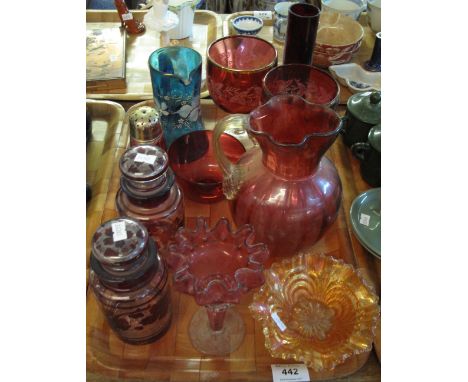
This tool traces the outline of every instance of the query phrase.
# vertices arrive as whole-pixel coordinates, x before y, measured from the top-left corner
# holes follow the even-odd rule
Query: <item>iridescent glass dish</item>
[[[301,253],[295,256],[273,264],[265,274],[265,284],[254,296],[253,301],[249,308],[255,320],[261,322],[265,339],[265,345],[272,357],[295,360],[304,363],[316,372],[331,370],[352,356],[371,350],[379,312],[378,298],[371,288],[352,266],[330,256],[319,254]]]
[[[259,287],[264,284],[263,265],[269,256],[267,245],[260,243],[254,243],[254,230],[250,225],[244,225],[234,232],[231,228],[228,220],[224,218],[220,219],[213,229],[209,229],[206,218],[198,218],[196,227],[194,231],[184,228],[179,229],[175,236],[174,243],[169,246],[169,253],[167,261],[173,272],[174,287],[181,292],[193,295],[197,304],[206,308],[198,310],[192,318],[189,328],[189,336],[194,347],[204,354],[219,355],[226,355],[237,349],[242,342],[245,332],[243,320],[237,312],[229,307],[240,302],[240,297],[251,289]]]

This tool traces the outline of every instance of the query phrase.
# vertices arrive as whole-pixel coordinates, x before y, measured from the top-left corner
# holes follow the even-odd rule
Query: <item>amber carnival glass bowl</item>
[[[262,90],[262,81],[266,73],[277,64],[277,51],[272,44],[258,37],[242,35],[234,35],[221,38],[213,42],[207,49],[207,81],[210,94],[214,102],[221,108],[230,113],[248,113],[261,104]]]
[[[379,315],[378,298],[363,278],[356,272],[352,266],[327,255],[301,253],[295,256],[273,264],[269,270],[265,272],[265,284],[254,296],[253,301],[249,308],[255,320],[261,322],[265,339],[265,345],[272,357],[295,360],[304,363],[316,372],[331,370],[354,355],[371,351],[375,329]]]

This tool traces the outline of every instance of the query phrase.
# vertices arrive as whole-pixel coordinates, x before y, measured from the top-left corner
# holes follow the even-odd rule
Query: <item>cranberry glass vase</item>
[[[297,95],[280,95],[271,98],[268,102],[251,112],[249,116],[236,114],[228,116],[218,122],[214,132],[214,142],[216,155],[224,174],[223,189],[226,196],[230,201],[232,215],[237,225],[250,224],[255,228],[256,239],[267,244],[272,256],[290,256],[313,245],[335,220],[341,203],[342,187],[335,165],[323,155],[336,139],[342,127],[341,119],[333,110],[327,107],[312,104]],[[244,154],[236,165],[232,163],[226,158],[218,139],[225,129],[233,126],[246,129],[249,135],[257,141],[258,145]]]
[[[207,309],[201,309],[193,316],[189,328],[189,335],[194,347],[203,353],[214,355],[226,355],[237,349],[243,340],[245,331],[242,319],[236,311],[229,306],[239,303],[241,295],[254,288],[260,287],[264,283],[263,266],[269,256],[267,246],[261,243],[254,243],[254,232],[251,226],[245,225],[233,232],[227,219],[221,218],[214,228],[210,230],[204,218],[198,218],[195,230],[180,228],[175,237],[175,242],[170,244],[167,260],[173,272],[174,286],[178,291],[193,295],[198,305],[203,306]]]
[[[183,195],[177,184],[173,173],[169,166],[167,154],[160,147],[146,145],[129,148],[122,156],[120,160],[121,180],[121,186],[116,196],[116,206],[120,216],[127,216],[138,220],[145,226],[163,254],[166,246],[179,227],[183,226],[185,217],[184,210]]]
[[[288,16],[288,23],[284,51],[283,63],[288,64],[293,63],[312,64],[312,58],[314,49],[321,10],[315,5],[304,3],[293,4],[289,9]]]
[[[120,339],[130,344],[143,344],[151,342],[163,336],[169,330],[172,315],[171,300],[166,264],[159,254],[154,241],[150,238],[146,229],[141,224],[134,220],[126,218],[119,218],[104,223],[96,231],[92,240],[92,252],[90,260],[90,284],[105,316],[110,326]]]

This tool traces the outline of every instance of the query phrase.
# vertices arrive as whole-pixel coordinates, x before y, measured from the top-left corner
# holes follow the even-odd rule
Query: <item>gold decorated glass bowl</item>
[[[352,266],[327,255],[303,253],[273,264],[266,274],[266,283],[254,296],[253,301],[249,308],[254,318],[262,324],[265,337],[265,345],[273,357],[296,360],[304,363],[315,371],[331,370],[351,356],[371,350],[376,325],[379,314],[378,298],[367,283],[355,270]]]

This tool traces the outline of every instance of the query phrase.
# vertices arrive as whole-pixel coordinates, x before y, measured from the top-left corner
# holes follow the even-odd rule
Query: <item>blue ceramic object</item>
[[[262,29],[263,25],[263,21],[261,18],[253,16],[238,16],[233,21],[233,26],[237,33],[244,35],[255,35]]]
[[[295,3],[295,1],[282,1],[284,2],[279,2],[275,5],[274,9],[273,26],[273,35],[274,39],[280,42],[284,42],[286,34],[287,28],[288,16],[288,12],[291,5]]]
[[[354,233],[363,246],[373,255],[381,259],[381,188],[373,188],[359,195],[352,203],[350,211],[351,224]]]
[[[376,38],[371,58],[367,61],[365,62],[364,67],[366,70],[374,72],[380,72],[381,70],[381,32],[377,32],[379,33],[376,33]]]
[[[191,48],[179,46],[171,46],[156,50],[149,56],[149,65],[155,105],[160,114],[166,148],[168,150],[173,141],[181,136],[196,130],[203,130],[204,128],[201,116],[200,103],[200,96],[202,69],[202,58],[200,54]]]

